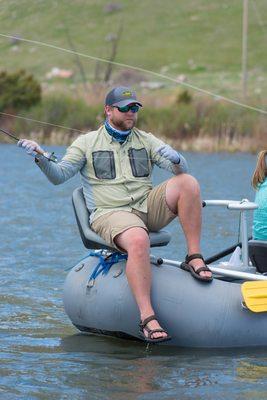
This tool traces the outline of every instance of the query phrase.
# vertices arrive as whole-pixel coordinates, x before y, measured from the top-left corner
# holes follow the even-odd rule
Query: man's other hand
[[[170,145],[163,145],[156,149],[156,150],[160,155],[164,157],[170,161],[175,164],[179,164],[180,162],[180,157],[178,152],[173,149]]]

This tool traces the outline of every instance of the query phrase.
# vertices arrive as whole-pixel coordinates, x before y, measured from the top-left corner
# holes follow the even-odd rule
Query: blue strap
[[[98,275],[102,273],[102,275],[107,275],[110,269],[113,265],[114,264],[127,259],[127,255],[126,254],[122,254],[119,252],[112,253],[111,255],[104,257],[101,253],[97,252],[91,252],[90,251],[89,256],[99,257],[99,262],[93,271],[88,281],[96,279]]]

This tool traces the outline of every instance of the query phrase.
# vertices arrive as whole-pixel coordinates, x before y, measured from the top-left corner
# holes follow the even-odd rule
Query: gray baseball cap
[[[123,107],[133,103],[137,104],[142,107],[142,104],[137,100],[136,93],[131,89],[127,87],[120,86],[112,89],[107,95],[105,101],[105,105]]]

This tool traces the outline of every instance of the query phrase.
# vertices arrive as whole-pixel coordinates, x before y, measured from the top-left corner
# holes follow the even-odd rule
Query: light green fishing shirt
[[[38,165],[52,183],[57,184],[62,183],[78,172],[81,174],[83,189],[87,207],[91,213],[90,221],[108,212],[122,210],[130,211],[134,209],[147,213],[147,196],[152,187],[152,181],[151,177],[153,166],[156,165],[177,174],[181,172],[186,172],[187,166],[185,159],[180,154],[180,164],[174,164],[158,153],[157,148],[165,143],[151,134],[135,128],[130,133],[125,142],[121,144],[109,135],[103,125],[97,131],[93,131],[79,137],[69,146],[63,159],[57,164],[50,162],[38,155]]]

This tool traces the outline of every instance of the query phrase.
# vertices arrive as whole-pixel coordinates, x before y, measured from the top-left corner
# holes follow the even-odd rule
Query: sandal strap
[[[193,254],[189,255],[191,256],[186,255],[185,262],[188,263],[193,260],[196,259],[202,259],[204,262],[204,259],[202,255],[203,254],[197,253]]]
[[[200,272],[205,271],[211,272],[211,271],[207,266],[205,267],[200,267],[196,269],[195,268],[195,273],[199,274]]]
[[[154,320],[158,321],[156,315],[152,315],[148,317],[142,321],[141,321],[139,325],[142,329],[146,327],[147,324],[153,320]]]
[[[164,329],[155,329],[151,330],[149,329],[148,331],[147,328],[144,329],[147,330],[148,333],[148,338],[151,339],[151,336],[155,333],[164,333],[168,334],[167,333]]]

